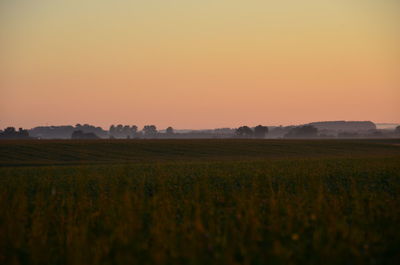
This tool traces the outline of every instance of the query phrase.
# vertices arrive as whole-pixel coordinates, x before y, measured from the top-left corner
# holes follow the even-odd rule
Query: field
[[[400,264],[400,140],[137,140],[33,141],[0,141],[0,264],[141,264],[333,264]]]

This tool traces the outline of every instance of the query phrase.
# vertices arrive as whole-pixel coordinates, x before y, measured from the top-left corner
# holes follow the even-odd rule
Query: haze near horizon
[[[159,127],[194,128],[236,127],[243,124],[290,125],[326,120],[371,120],[375,122],[399,122],[400,104],[400,34],[400,2],[393,0],[347,0],[329,1],[325,0],[285,1],[183,1],[130,1],[26,0],[3,0],[0,7],[0,126],[33,127],[39,125],[52,125],[86,123],[100,125],[107,129],[110,124],[155,124]]]

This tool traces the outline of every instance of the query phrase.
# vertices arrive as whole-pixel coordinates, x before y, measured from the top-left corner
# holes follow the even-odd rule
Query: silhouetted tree
[[[174,129],[172,127],[168,127],[166,130],[166,134],[169,135],[175,134],[174,133]]]
[[[254,136],[257,138],[265,138],[265,137],[268,132],[268,127],[266,126],[259,125],[254,128]]]
[[[318,135],[318,129],[311,125],[306,125],[302,126],[299,126],[292,129],[284,136],[287,138],[308,138],[317,137]]]
[[[243,127],[239,127],[236,131],[235,133],[237,136],[244,137],[252,137],[253,135],[253,131],[250,127],[246,126],[241,126]]]
[[[138,136],[137,131],[138,131],[138,127],[136,125],[132,125],[132,126],[125,126],[124,128],[126,127],[126,129],[125,129],[127,133],[127,138],[133,138]]]
[[[135,125],[132,125],[130,128],[130,132],[132,137],[135,137],[137,133],[138,129],[139,128]]]
[[[16,133],[16,131],[14,127],[7,127],[4,131],[5,134],[11,135],[15,133]]]
[[[24,128],[19,128],[18,135],[19,133],[19,137],[24,138],[29,138],[29,134],[28,130],[22,129]]]
[[[115,125],[111,125],[109,131],[109,135],[114,138],[128,138],[135,137],[137,134],[138,127],[135,125],[131,126],[127,125],[122,125],[120,124],[116,126]]]
[[[124,126],[123,126],[122,130],[122,134],[124,138],[130,138],[131,134],[131,131],[130,126],[126,125]]]
[[[74,131],[71,136],[71,139],[99,139],[99,138],[96,134],[92,133],[85,133],[81,130],[76,130],[78,131]]]
[[[144,135],[147,137],[153,137],[157,135],[157,130],[155,125],[145,125],[143,129]]]
[[[120,124],[116,126],[116,132],[118,136],[121,136],[122,134],[123,129],[123,125]]]
[[[30,139],[29,133],[28,130],[22,129],[24,128],[19,128],[18,132],[14,127],[8,127],[3,131],[1,131],[0,135],[0,139]]]
[[[400,125],[395,128],[395,132],[396,134],[400,134]]]
[[[109,129],[109,134],[112,136],[114,136],[116,131],[116,129],[115,125],[111,125]]]

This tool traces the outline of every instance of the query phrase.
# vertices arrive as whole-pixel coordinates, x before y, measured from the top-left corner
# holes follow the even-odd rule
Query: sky
[[[279,1],[257,0],[236,1],[232,0],[130,0],[0,0],[0,128],[11,126],[29,128],[40,125],[56,125],[88,123],[108,128],[111,124],[147,125],[154,124],[160,129],[170,126],[180,129],[191,128],[195,129],[262,125],[291,125],[326,120],[367,120],[400,123],[400,0],[283,0]]]

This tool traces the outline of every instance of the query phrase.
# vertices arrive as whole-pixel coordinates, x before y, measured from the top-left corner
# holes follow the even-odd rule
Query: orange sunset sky
[[[0,126],[31,127],[41,125],[54,125],[88,123],[106,127],[118,123],[142,126],[146,124],[154,124],[160,129],[170,126],[177,128],[201,128],[234,127],[244,124],[285,125],[324,120],[371,120],[375,122],[400,122],[400,0],[298,0],[266,1],[204,0],[200,1],[182,0],[148,0],[144,1],[102,0],[0,0]]]

